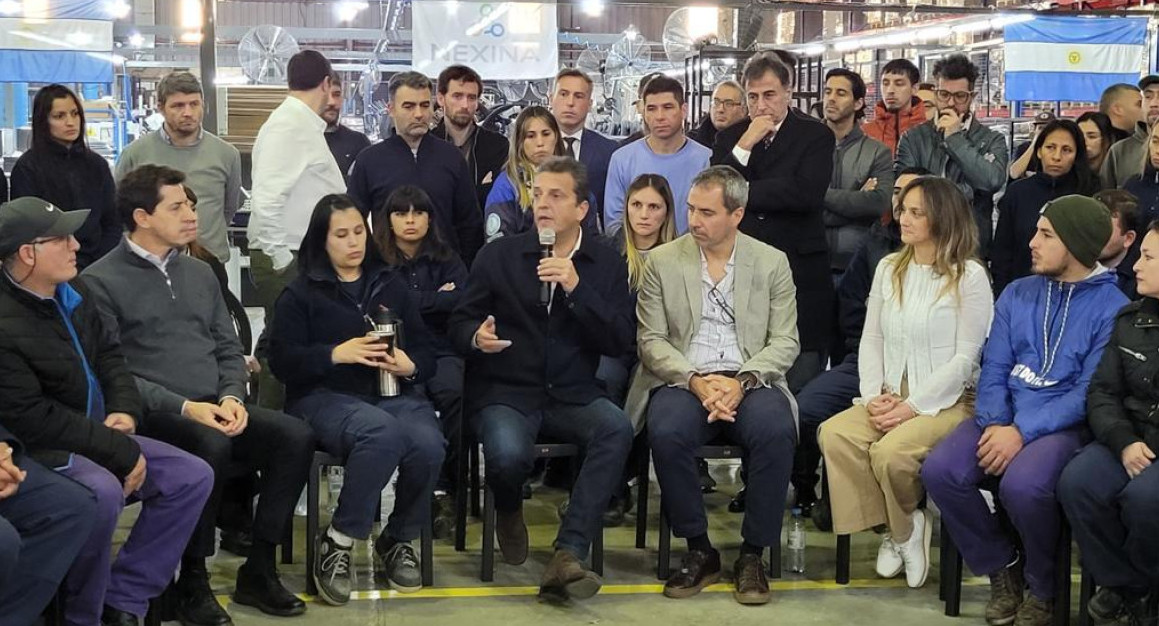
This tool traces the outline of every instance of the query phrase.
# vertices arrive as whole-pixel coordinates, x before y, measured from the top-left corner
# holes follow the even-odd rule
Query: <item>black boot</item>
[[[104,607],[101,619],[101,626],[138,626],[139,622],[138,616],[110,607],[106,605]]]
[[[305,603],[286,589],[278,578],[276,571],[264,571],[247,563],[238,568],[236,586],[233,601],[239,604],[255,607],[267,614],[282,617],[289,617],[303,614],[306,610]]]
[[[221,626],[232,624],[230,616],[217,601],[209,584],[208,572],[204,570],[184,570],[175,585],[176,606],[175,611],[177,620],[185,626]]]

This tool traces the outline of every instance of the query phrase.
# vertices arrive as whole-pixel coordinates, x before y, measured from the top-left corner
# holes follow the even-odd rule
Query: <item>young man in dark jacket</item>
[[[1159,294],[1159,229],[1151,227],[1141,245],[1142,258],[1134,265],[1140,299],[1119,310],[1108,346],[1091,381],[1087,399],[1087,421],[1096,439],[1069,463],[1059,479],[1058,495],[1083,555],[1083,564],[1101,587],[1087,608],[1096,621],[1113,621],[1126,611],[1131,617],[1131,624],[1142,624],[1149,589],[1159,577],[1159,465],[1154,465],[1159,445],[1159,423],[1155,409],[1159,396],[1153,382],[1159,371]]]
[[[1034,275],[1013,281],[998,299],[981,366],[974,419],[965,421],[929,453],[921,471],[922,481],[965,560],[974,572],[990,576],[992,596],[984,612],[988,623],[1045,626],[1053,623],[1055,586],[1055,553],[1061,523],[1058,504],[1053,496],[1060,472],[1087,439],[1085,423],[1087,388],[1110,337],[1116,311],[1127,302],[1113,278],[1096,260],[1111,233],[1110,214],[1100,202],[1084,196],[1070,195],[1045,205],[1031,246]],[[979,491],[997,482],[996,496],[1021,540],[1021,549]]]
[[[897,249],[901,243],[899,227],[891,215],[883,215],[871,227],[846,268],[837,286],[839,328],[843,336],[846,353],[844,360],[810,381],[796,396],[798,404],[800,433],[792,479],[797,495],[797,504],[806,514],[814,506],[818,464],[822,458],[815,434],[821,423],[840,412],[859,394],[858,351],[866,313],[866,304],[877,265],[883,258]],[[892,187],[893,202],[897,202],[906,184],[928,172],[919,168],[900,171]],[[819,528],[827,525],[827,516],[813,517]]]
[[[483,87],[482,78],[472,68],[462,65],[452,65],[442,70],[437,80],[436,100],[443,113],[443,118],[431,131],[432,135],[454,145],[466,160],[471,178],[474,182],[479,209],[486,206],[486,199],[495,180],[503,170],[509,151],[509,141],[504,135],[484,128],[475,122]]]
[[[142,397],[147,418],[141,432],[178,447],[205,460],[215,472],[215,487],[186,550],[176,588],[178,618],[185,624],[214,625],[229,623],[230,617],[214,598],[205,561],[215,551],[215,525],[220,508],[222,488],[235,465],[263,473],[249,558],[238,570],[235,602],[256,607],[270,615],[291,616],[305,612],[305,604],[281,585],[275,567],[275,548],[281,541],[306,477],[315,446],[312,430],[299,419],[245,403],[248,375],[243,351],[212,268],[182,252],[197,236],[197,217],[184,190],[184,174],[168,167],[145,165],[125,175],[119,183],[118,206],[129,231],[119,246],[84,272],[82,282],[89,288],[110,328],[118,334],[125,357]]]
[[[612,494],[621,487],[622,471],[633,440],[632,428],[622,409],[611,403],[596,376],[600,356],[620,357],[631,344],[635,329],[625,261],[616,251],[580,228],[587,210],[588,185],[584,166],[570,158],[554,157],[540,165],[534,183],[536,202],[534,212],[537,229],[554,229],[555,241],[551,256],[543,259],[537,231],[501,238],[485,247],[471,271],[466,292],[447,324],[453,346],[467,357],[464,415],[473,423],[487,459],[487,483],[495,496],[497,516],[496,532],[504,562],[520,566],[528,556],[528,533],[523,519],[521,489],[533,465],[533,445],[540,435],[579,445],[586,453],[555,543],[555,552],[543,575],[539,594],[548,600],[585,599],[597,593],[602,581],[582,565]]]
[[[205,462],[170,445],[134,434],[142,417],[140,395],[111,330],[105,326],[92,296],[69,282],[76,276],[77,242],[73,235],[87,217],[87,211],[64,212],[41,199],[28,197],[0,206],[0,252],[4,275],[0,277],[0,424],[23,440],[31,457],[89,488],[98,499],[95,526],[63,584],[67,623],[135,625],[146,612],[149,600],[159,595],[170,581],[214,482],[212,472]],[[112,566],[111,539],[126,498],[143,501],[143,510]]]
[[[448,242],[469,265],[483,243],[483,225],[482,212],[478,204],[475,182],[462,155],[452,144],[429,135],[432,102],[430,80],[417,72],[403,72],[392,77],[389,88],[390,100],[388,107],[396,131],[393,135],[363,151],[353,165],[348,182],[348,192],[363,212],[371,217],[372,228],[389,228],[389,218],[379,213],[386,199],[394,189],[403,184],[416,184],[430,195],[437,211],[436,218]]]
[[[14,625],[35,623],[41,612],[54,595],[77,554],[91,533],[96,505],[94,495],[82,486],[26,457],[21,443],[0,425],[0,617],[0,622]]]
[[[350,170],[357,156],[372,143],[365,134],[347,127],[341,123],[341,115],[345,99],[341,74],[333,70],[330,75],[330,90],[328,102],[321,115],[327,124],[324,134],[328,146],[342,174],[344,181],[348,181]]]

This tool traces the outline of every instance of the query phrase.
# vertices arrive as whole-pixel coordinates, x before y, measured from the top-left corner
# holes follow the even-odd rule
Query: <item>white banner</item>
[[[421,0],[412,3],[413,67],[418,71],[433,77],[448,65],[461,64],[470,66],[486,80],[530,80],[553,77],[558,70],[558,31],[557,6],[553,3],[459,1],[443,0]]]

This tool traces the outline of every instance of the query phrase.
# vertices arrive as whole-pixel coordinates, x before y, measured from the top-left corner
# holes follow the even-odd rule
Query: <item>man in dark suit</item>
[[[600,219],[602,228],[605,186],[609,162],[612,154],[619,146],[615,141],[584,127],[592,104],[592,81],[583,71],[573,68],[564,68],[557,74],[551,102],[551,109],[560,127],[568,155],[580,161],[586,167],[589,186],[595,194],[598,206],[589,207]]]
[[[496,531],[503,562],[520,566],[528,556],[528,535],[522,512],[521,488],[533,468],[533,447],[539,436],[575,444],[586,452],[554,545],[556,550],[543,575],[539,596],[548,600],[586,599],[596,593],[603,582],[583,565],[612,494],[621,487],[622,472],[633,440],[632,427],[621,409],[610,401],[596,374],[601,355],[619,357],[630,348],[635,333],[626,264],[621,255],[597,237],[582,232],[581,223],[589,208],[588,187],[583,165],[567,157],[552,157],[539,166],[534,182],[534,213],[536,229],[554,229],[555,244],[549,257],[542,257],[538,231],[500,238],[484,247],[477,257],[459,305],[448,322],[448,333],[454,347],[467,357],[463,414],[470,418],[487,457],[486,480],[495,497]]]
[[[751,117],[719,132],[715,143],[712,163],[729,165],[737,169],[750,183],[750,199],[740,226],[741,231],[784,252],[788,257],[797,291],[798,319],[801,353],[787,375],[788,386],[794,393],[823,370],[830,338],[834,296],[823,218],[825,194],[832,174],[835,139],[833,132],[822,123],[790,108],[792,84],[789,68],[774,54],[757,54],[746,63],[741,76]]]

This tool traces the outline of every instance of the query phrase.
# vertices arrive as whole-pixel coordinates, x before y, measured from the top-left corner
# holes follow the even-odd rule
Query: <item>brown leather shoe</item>
[[[666,597],[677,599],[687,598],[697,594],[706,587],[719,581],[721,573],[720,553],[713,549],[709,551],[690,550],[681,561],[680,567],[666,582],[663,592]]]
[[[509,513],[496,512],[496,534],[503,562],[512,565],[522,565],[528,557],[528,533],[523,516],[522,507],[515,512]]]
[[[585,568],[576,556],[567,550],[557,549],[544,571],[538,596],[546,601],[564,602],[570,599],[586,599],[595,595],[602,585],[602,580],[597,574]]]
[[[734,597],[738,603],[746,605],[762,605],[768,603],[771,599],[771,593],[766,574],[766,567],[761,556],[749,554],[742,554],[734,564],[734,579],[736,588],[734,592]]]

